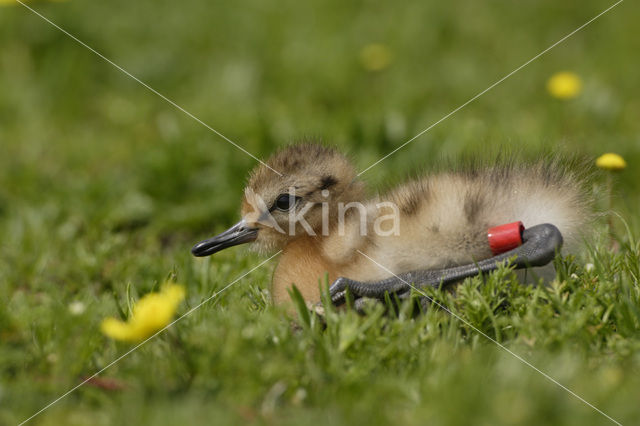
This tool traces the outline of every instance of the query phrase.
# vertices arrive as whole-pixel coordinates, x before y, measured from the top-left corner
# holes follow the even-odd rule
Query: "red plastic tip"
[[[497,226],[488,229],[487,233],[489,245],[493,254],[496,255],[506,252],[515,248],[522,244],[522,233],[524,229],[523,223],[520,221]]]

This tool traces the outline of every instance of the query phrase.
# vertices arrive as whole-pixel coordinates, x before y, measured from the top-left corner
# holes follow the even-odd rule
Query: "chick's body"
[[[487,239],[487,228],[520,220],[527,227],[543,223],[551,223],[558,227],[565,239],[565,246],[574,247],[579,243],[583,226],[589,221],[589,199],[581,189],[580,179],[552,160],[551,161],[521,166],[510,163],[488,167],[477,166],[455,172],[436,173],[404,184],[383,195],[364,201],[367,214],[367,233],[360,232],[360,214],[355,211],[345,219],[344,232],[338,232],[338,225],[333,224],[327,236],[312,236],[295,239],[285,246],[273,278],[272,293],[276,304],[288,300],[287,289],[294,283],[300,290],[307,301],[319,300],[319,282],[327,272],[329,283],[342,276],[359,281],[379,281],[395,274],[416,270],[444,268],[479,261],[492,256]],[[390,207],[376,208],[385,201],[397,206],[398,232],[390,232],[391,218],[381,223],[382,234],[374,229],[375,220],[381,216],[391,214]]]

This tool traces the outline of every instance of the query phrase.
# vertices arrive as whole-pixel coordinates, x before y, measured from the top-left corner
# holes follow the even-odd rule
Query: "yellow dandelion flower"
[[[626,163],[623,157],[617,154],[613,153],[605,153],[596,159],[596,166],[602,169],[613,171],[623,170],[626,166]]]
[[[571,99],[576,97],[582,92],[582,79],[575,73],[567,71],[559,72],[551,76],[547,82],[547,89],[551,96],[560,99]]]
[[[134,342],[141,341],[150,336],[167,325],[172,319],[179,304],[185,298],[185,291],[183,286],[174,284],[170,285],[166,285],[157,293],[150,293],[142,297],[135,305],[131,316],[126,323],[115,318],[107,318],[102,322],[101,327],[102,332],[109,337],[117,340]]]
[[[390,50],[386,45],[374,43],[375,44],[369,44],[363,47],[360,53],[360,60],[363,67],[369,71],[379,71],[385,69],[390,65],[392,56]]]

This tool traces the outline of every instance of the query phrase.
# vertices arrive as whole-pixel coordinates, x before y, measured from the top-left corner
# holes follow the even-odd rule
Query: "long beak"
[[[253,241],[257,238],[258,229],[247,227],[245,221],[242,220],[227,230],[216,236],[200,242],[195,245],[191,251],[193,255],[199,257],[208,256],[229,247]]]

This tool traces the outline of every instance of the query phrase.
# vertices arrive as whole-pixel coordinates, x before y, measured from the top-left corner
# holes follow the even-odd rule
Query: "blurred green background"
[[[97,328],[102,317],[126,310],[127,300],[154,288],[169,275],[186,284],[192,306],[254,265],[259,258],[240,249],[223,252],[214,259],[194,260],[188,251],[193,243],[235,222],[245,176],[256,162],[19,4],[3,0],[0,11],[0,423],[19,422],[128,349],[105,340]],[[346,150],[362,170],[612,4],[604,1],[411,1],[394,3],[380,1],[268,2],[248,0],[233,2],[145,0],[104,2],[71,0],[64,2],[29,2],[30,6],[261,159],[294,140],[321,140]],[[306,372],[311,368],[296,334],[288,328],[287,320],[262,300],[271,274],[266,266],[183,326],[197,343],[176,345],[194,351],[198,360],[187,361],[170,343],[181,335],[161,338],[108,372],[124,377],[131,389],[115,394],[94,389],[80,390],[35,420],[44,424],[166,422],[211,420],[277,422],[280,403],[291,421],[389,421],[394,419],[372,414],[376,401],[398,390],[393,368],[376,386],[366,387],[367,376],[345,379],[339,374],[308,378],[322,397],[302,397],[295,387],[273,388],[282,372]],[[384,187],[430,167],[442,158],[498,147],[518,148],[530,157],[549,149],[595,157],[609,150],[623,155],[630,166],[617,176],[615,207],[637,235],[639,225],[640,101],[639,92],[640,6],[628,0],[362,176],[374,188]],[[544,419],[567,424],[587,420],[592,424],[606,420],[544,381],[507,376],[495,401],[478,384],[488,380],[479,369],[505,361],[491,345],[457,347],[456,333],[426,348],[445,372],[448,351],[459,356],[433,386],[435,394],[448,386],[463,396],[460,405],[430,405],[430,395],[408,390],[405,403],[392,400],[407,422],[511,424]],[[574,100],[555,99],[546,91],[547,78],[562,69],[578,73],[585,87]],[[553,345],[541,344],[539,355],[543,365],[571,364],[572,350],[553,356]],[[260,339],[271,330],[287,337],[290,360]],[[217,378],[203,366],[208,358],[228,360]],[[500,405],[526,405],[512,417],[499,417]],[[631,418],[631,402],[610,405],[623,418]],[[576,372],[573,378],[583,391],[598,385]],[[597,352],[582,359],[582,367],[611,354]],[[259,364],[272,356],[281,363],[267,372]],[[324,411],[332,395],[343,395],[346,401]],[[76,301],[86,308],[74,317],[67,308]],[[637,403],[637,382],[625,382],[636,394],[627,396]],[[415,378],[413,366],[409,350],[406,374]],[[638,374],[638,361],[621,356]],[[202,378],[182,383],[189,374]],[[586,339],[584,352],[594,345]]]

